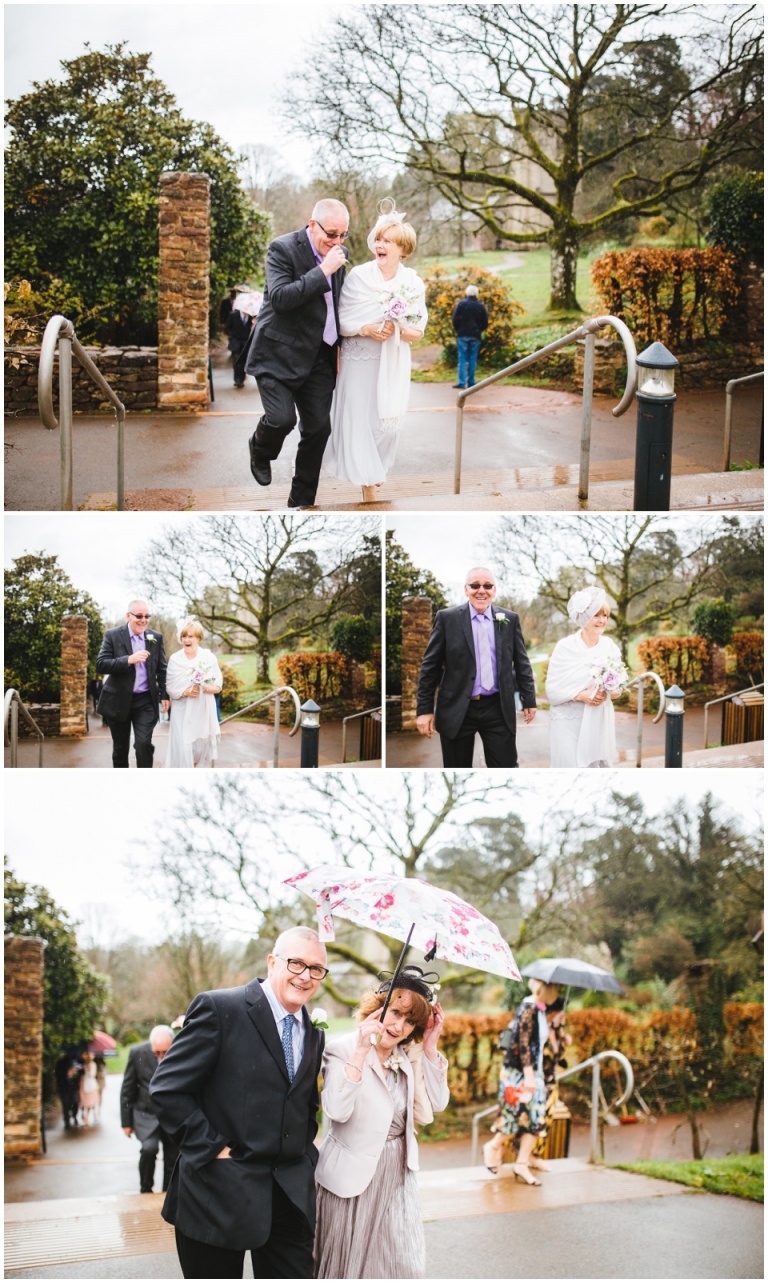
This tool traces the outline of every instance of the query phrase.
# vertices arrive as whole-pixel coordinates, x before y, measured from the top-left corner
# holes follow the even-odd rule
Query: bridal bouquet
[[[191,663],[188,670],[191,685],[192,684],[202,687],[214,681],[215,677],[214,670],[210,664],[196,663]]]
[[[623,661],[619,660],[607,664],[595,665],[591,671],[591,680],[597,689],[606,691],[610,695],[615,694],[624,689],[630,679],[629,671]]]
[[[421,320],[421,292],[412,288],[404,287],[399,290],[391,289],[384,290],[380,297],[380,302],[384,309],[384,316],[381,329],[384,321],[389,320],[399,324],[415,324]]]

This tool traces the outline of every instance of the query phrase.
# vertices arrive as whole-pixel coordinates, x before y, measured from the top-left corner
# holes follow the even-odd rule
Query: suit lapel
[[[460,608],[462,630],[468,645],[471,655],[473,663],[476,668],[476,661],[474,639],[471,616],[471,608],[468,601],[465,606]]]
[[[282,1043],[278,1035],[274,1015],[258,981],[255,980],[245,987],[245,997],[248,1015],[250,1019],[285,1078],[290,1083]]]
[[[293,1082],[295,1086],[306,1072],[310,1063],[314,1064],[317,1042],[321,1032],[313,1027],[305,1008],[302,1008],[302,1018],[305,1037],[303,1055],[294,1076]]]
[[[318,266],[308,234],[307,229],[305,228],[297,232],[299,253],[306,263],[307,270],[311,270],[311,268]]]
[[[132,653],[131,633],[129,625],[127,623],[120,629],[120,639],[125,653],[130,654]]]

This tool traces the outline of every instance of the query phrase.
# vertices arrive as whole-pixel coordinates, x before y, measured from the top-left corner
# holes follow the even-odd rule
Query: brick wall
[[[60,735],[65,736],[82,736],[86,734],[87,670],[88,622],[87,617],[78,615],[67,615],[62,618],[61,639],[60,722]]]
[[[42,1156],[41,1123],[42,1085],[43,987],[43,941],[34,937],[5,936],[5,979],[4,986],[5,1008],[4,1153],[6,1159],[29,1159]]]
[[[158,315],[158,408],[182,412],[207,409],[208,403],[210,225],[210,179],[206,174],[167,172],[160,175]]]
[[[157,347],[126,346],[97,348],[87,347],[86,351],[128,409],[135,410],[157,409]],[[4,354],[5,391],[4,395],[5,413],[38,414],[37,388],[39,348],[29,347],[7,348]],[[111,405],[101,399],[101,394],[73,355],[73,411],[81,414],[113,413]],[[53,393],[55,410],[58,411],[58,354],[54,363]]]
[[[401,674],[402,693],[401,704],[401,725],[403,730],[415,729],[416,723],[417,691],[420,668],[432,628],[432,603],[429,598],[405,597],[402,604],[402,651]]]

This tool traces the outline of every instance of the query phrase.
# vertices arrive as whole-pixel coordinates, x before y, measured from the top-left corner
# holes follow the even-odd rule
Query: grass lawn
[[[105,1058],[105,1064],[107,1073],[123,1074],[125,1070],[131,1045],[121,1046],[119,1043],[116,1049],[117,1053],[116,1057]]]
[[[760,1202],[764,1202],[764,1155],[732,1155],[722,1158],[682,1161],[658,1161],[646,1160],[629,1163],[611,1164],[616,1167],[648,1176],[673,1181],[714,1193],[732,1195]]]
[[[269,672],[269,685],[265,686],[263,682],[257,678],[257,657],[254,653],[239,655],[221,655],[221,661],[231,666],[240,680],[245,684],[241,694],[241,704],[244,705],[254,700],[269,690],[282,684],[277,669],[277,662],[284,652],[275,653],[270,657]]]

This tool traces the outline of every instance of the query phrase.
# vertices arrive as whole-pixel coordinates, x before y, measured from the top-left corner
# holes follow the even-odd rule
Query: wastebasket
[[[558,1098],[551,1111],[548,1134],[543,1147],[539,1152],[541,1157],[546,1160],[557,1159],[568,1157],[572,1116],[570,1111],[563,1101]]]
[[[762,740],[764,736],[764,693],[756,690],[746,692],[722,704],[722,721],[721,744],[726,745],[743,744]]]

